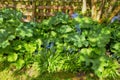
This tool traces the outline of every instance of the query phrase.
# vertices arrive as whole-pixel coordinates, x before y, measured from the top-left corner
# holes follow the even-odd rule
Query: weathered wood
[[[70,1],[66,0],[51,0],[53,1],[49,0],[46,0],[46,3],[44,3],[44,0],[10,0],[8,1],[4,0],[3,0],[4,4],[6,1],[7,3],[3,5],[2,3],[0,6],[0,8],[6,7],[7,8],[19,9],[19,10],[23,11],[24,16],[26,16],[26,19],[24,18],[21,19],[26,22],[37,19],[43,19],[47,17],[54,16],[56,12],[61,11],[65,13],[67,12],[70,16],[74,11],[75,10],[79,8],[80,7],[78,7],[72,4],[81,2],[81,0],[68,0]],[[9,4],[9,1],[12,2],[10,1],[12,1],[13,4]],[[36,4],[36,2],[37,2],[39,1],[39,5]],[[38,21],[42,21],[40,20],[35,20]],[[63,3],[62,5],[59,3]]]
[[[37,13],[38,16],[54,16],[56,14],[52,13]]]
[[[109,23],[114,16],[118,13],[120,12],[120,5],[116,7],[111,14],[107,21]],[[103,14],[103,17],[98,21],[101,23],[103,23],[106,19]]]
[[[37,21],[35,20],[36,18],[36,2],[32,1],[32,6],[33,10],[32,15],[32,20]]]
[[[110,16],[109,21],[120,11],[120,5],[115,8]]]

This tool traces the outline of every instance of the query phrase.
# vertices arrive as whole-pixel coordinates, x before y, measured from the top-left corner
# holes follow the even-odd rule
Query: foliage
[[[120,27],[119,22],[116,22],[110,25],[112,26],[110,26],[112,29],[112,36],[111,41],[112,43],[110,45],[110,50],[113,54],[113,57],[117,59],[120,64],[120,49],[119,51],[120,47]]]
[[[120,66],[119,65],[114,59],[110,58],[106,55],[107,49],[106,47],[109,43],[111,39],[111,34],[112,30],[110,27],[106,27],[106,26],[102,24],[98,24],[97,22],[91,21],[93,20],[85,17],[83,18],[78,17],[74,19],[69,19],[68,15],[62,13],[58,15],[49,19],[50,20],[44,20],[42,23],[38,24],[41,31],[42,29],[44,33],[43,45],[47,50],[46,54],[47,58],[44,58],[46,62],[42,62],[46,64],[46,63],[49,65],[45,65],[48,72],[65,71],[73,71],[71,72],[78,71],[87,71],[85,72],[93,71],[97,76],[101,78],[114,77],[113,75],[119,75],[119,74],[116,69]],[[113,69],[110,74],[109,73],[109,69]],[[116,64],[113,64],[114,63]],[[118,76],[117,77],[118,79]]]
[[[117,51],[119,52],[119,43],[115,44],[114,45],[115,41],[113,37],[119,38],[118,36],[114,36],[110,34],[115,33],[114,35],[116,35],[116,29],[110,27],[106,27],[106,26],[102,24],[98,24],[98,23],[89,18],[83,17],[77,17],[73,19],[72,19],[67,15],[63,13],[59,13],[55,16],[43,21],[43,22],[39,23],[31,22],[26,23],[22,22],[17,18],[23,14],[19,12],[16,13],[18,17],[15,17],[13,11],[14,13],[14,10],[6,9],[1,11],[0,18],[0,62],[5,62],[16,67],[17,70],[19,70],[24,67],[25,67],[29,64],[34,64],[32,63],[38,62],[39,64],[39,69],[41,74],[48,72],[60,72],[64,71],[69,72],[80,72],[82,71],[87,73],[92,72],[98,77],[102,79],[108,78],[113,79],[119,78],[119,74],[117,69],[119,68],[119,65],[115,58],[112,58],[106,55],[107,50],[106,46],[111,44],[112,52],[116,54],[116,50]]]
[[[33,57],[31,56],[32,52],[34,52],[36,48],[35,47],[34,48],[35,44],[31,39],[30,41],[32,42],[28,42],[28,41],[33,35],[33,28],[34,26],[32,22],[30,23],[24,23],[20,21],[21,16],[22,18],[22,14],[21,12],[17,12],[17,14],[15,10],[7,9],[3,9],[2,11],[1,9],[0,20],[0,59],[3,63],[5,61],[12,62],[14,65],[14,61],[16,66],[19,69],[25,64],[28,59],[29,62],[29,58]],[[16,14],[16,18],[15,16]],[[25,60],[24,58],[25,56]]]

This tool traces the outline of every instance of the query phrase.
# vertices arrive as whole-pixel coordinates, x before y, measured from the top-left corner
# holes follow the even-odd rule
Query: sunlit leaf
[[[18,57],[19,56],[15,53],[12,53],[8,55],[8,61],[11,62],[16,61]]]

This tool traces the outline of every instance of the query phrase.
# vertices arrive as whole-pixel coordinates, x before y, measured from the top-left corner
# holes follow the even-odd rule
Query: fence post
[[[15,14],[14,12],[16,18],[17,18],[16,13],[16,0],[12,0],[13,4],[12,2],[13,6],[13,7],[11,8],[15,10]]]
[[[33,6],[32,17],[33,21],[36,21],[36,0],[32,0],[32,8]]]

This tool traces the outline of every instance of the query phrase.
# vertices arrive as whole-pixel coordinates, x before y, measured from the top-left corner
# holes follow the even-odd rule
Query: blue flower
[[[81,34],[79,33],[81,33],[80,24],[79,24],[75,25],[75,26],[77,33]]]
[[[78,17],[78,13],[75,13],[70,16],[73,18],[74,18]]]
[[[50,42],[46,47],[48,49],[52,48],[54,46],[54,42]]]
[[[116,22],[114,21],[119,20],[119,17],[118,16],[114,16],[111,21],[111,23]]]

